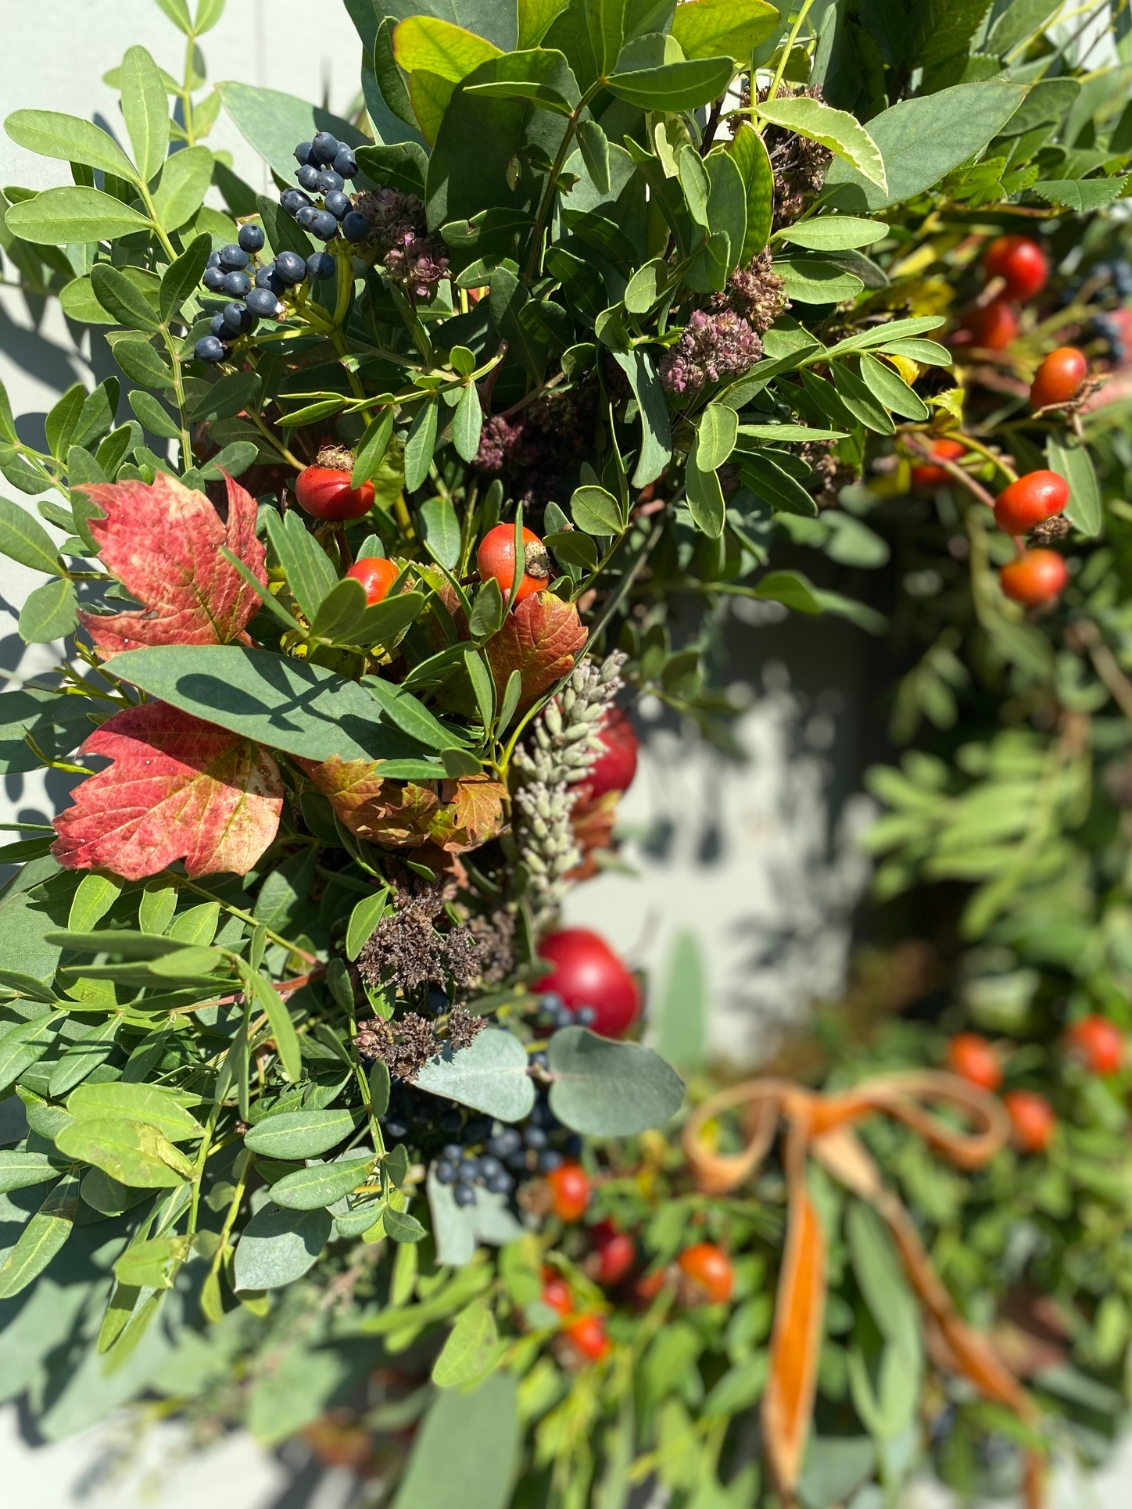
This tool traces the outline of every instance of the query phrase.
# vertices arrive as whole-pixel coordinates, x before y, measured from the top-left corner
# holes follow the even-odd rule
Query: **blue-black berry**
[[[257,269],[254,281],[256,288],[269,289],[278,294],[284,286],[279,279],[275,261]]]
[[[445,1161],[440,1161],[435,1164],[435,1174],[438,1181],[442,1184],[446,1185],[454,1183],[456,1178],[456,1166],[452,1163]]]
[[[241,270],[247,267],[249,260],[248,252],[236,244],[228,244],[221,249],[219,255],[219,263],[226,271]]]
[[[320,171],[318,178],[318,187],[323,194],[342,190],[344,185],[344,179],[332,169],[327,168]]]
[[[203,285],[211,292],[218,293],[225,291],[225,280],[227,275],[219,265],[206,268],[202,278]]]
[[[233,335],[250,333],[258,323],[255,314],[244,304],[236,302],[228,303],[223,312],[223,316],[225,323]]]
[[[355,177],[358,170],[355,155],[352,149],[345,144],[340,144],[333,161],[333,169],[345,179],[349,179]]]
[[[222,338],[227,332],[228,328],[225,321],[223,313],[212,316],[210,323],[210,331],[213,336]]]
[[[576,1012],[574,1018],[577,1024],[584,1026],[591,1026],[597,1021],[597,1014],[595,1008],[591,1006],[581,1006]]]
[[[322,213],[317,206],[312,203],[308,203],[300,208],[294,217],[302,229],[310,231],[316,216]]]
[[[297,253],[288,249],[279,253],[276,259],[275,268],[277,274],[287,285],[295,285],[303,282],[307,276],[307,268],[305,260]]]
[[[261,317],[274,318],[277,310],[278,300],[276,293],[269,288],[257,287],[250,291],[246,298],[246,306],[255,315]]]
[[[209,335],[202,338],[196,342],[194,349],[196,357],[203,362],[210,364],[215,364],[224,360],[227,355],[227,348],[220,339],[213,335]]]
[[[240,227],[238,235],[238,241],[241,248],[247,253],[255,253],[261,250],[265,243],[265,235],[261,226],[253,224],[246,224]]]
[[[340,220],[352,210],[352,202],[347,194],[340,191],[332,191],[325,194],[324,199],[324,209],[334,215],[336,219]]]
[[[453,1199],[457,1206],[464,1207],[470,1207],[476,1203],[475,1187],[470,1184],[458,1182],[453,1188]]]
[[[310,198],[298,188],[285,190],[280,197],[280,203],[287,213],[293,216],[303,207],[311,204]]]
[[[299,143],[294,151],[294,156],[301,166],[309,162],[312,143],[309,141]]]
[[[223,290],[234,298],[241,298],[252,288],[252,280],[245,271],[231,271],[224,276]]]
[[[339,229],[338,219],[330,212],[326,210],[319,210],[307,228],[318,238],[327,241],[336,237]]]
[[[343,218],[341,229],[345,238],[352,242],[359,242],[365,240],[369,233],[369,222],[364,214],[356,210],[350,210]]]
[[[339,148],[339,143],[332,134],[326,131],[320,131],[313,139],[311,144],[310,161],[321,165],[333,162]]]
[[[217,250],[213,250],[209,255],[207,263],[207,267],[215,267],[219,265],[220,259],[220,255]]]
[[[485,1181],[486,1188],[489,1192],[497,1194],[508,1194],[514,1186],[514,1181],[510,1175],[502,1170],[500,1173],[489,1176]]]
[[[334,276],[336,264],[334,257],[325,251],[316,251],[309,256],[306,263],[308,275],[312,280],[322,280]]]
[[[542,1128],[534,1126],[528,1126],[523,1134],[526,1147],[541,1151],[546,1148],[548,1140],[546,1132]]]
[[[296,172],[295,176],[301,188],[313,192],[319,190],[319,169],[312,163],[300,167]]]
[[[565,1160],[562,1154],[553,1150],[540,1151],[538,1162],[539,1171],[545,1174],[553,1172],[563,1164]]]

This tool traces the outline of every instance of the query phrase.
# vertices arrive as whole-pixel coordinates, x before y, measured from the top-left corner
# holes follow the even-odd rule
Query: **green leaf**
[[[537,47],[557,17],[566,7],[570,0],[518,0],[518,33],[516,45],[521,48]]]
[[[833,263],[807,257],[794,259],[775,259],[774,271],[784,279],[786,295],[793,302],[812,304],[840,303],[861,293],[864,287],[862,280]]]
[[[268,1203],[253,1217],[244,1230],[236,1249],[233,1276],[235,1290],[265,1290],[285,1286],[302,1277],[316,1262],[331,1234],[332,1216],[324,1209],[298,1211],[286,1210]]]
[[[116,362],[131,380],[145,387],[166,388],[173,386],[173,371],[148,342],[128,338],[114,342],[112,350]]]
[[[1046,442],[1046,455],[1048,468],[1062,476],[1069,485],[1070,497],[1063,514],[1074,527],[1086,536],[1094,537],[1100,534],[1103,522],[1103,505],[1097,478],[1088,448],[1068,435],[1051,433]]]
[[[0,1092],[5,1091],[26,1069],[39,1060],[53,1043],[59,1032],[59,1022],[55,1016],[30,1020],[15,1027],[0,1038]]]
[[[582,485],[572,493],[570,505],[571,516],[576,527],[588,534],[600,537],[612,537],[621,534],[625,527],[618,501],[605,488],[595,485]]]
[[[400,1484],[391,1509],[505,1509],[511,1499],[514,1478],[518,1465],[521,1434],[517,1408],[517,1379],[511,1372],[495,1372],[469,1393],[455,1389],[443,1391],[432,1406],[417,1435],[405,1474]],[[470,1462],[477,1464],[474,1472],[467,1471]]]
[[[509,352],[536,380],[541,381],[545,370],[547,348],[530,333],[519,317],[530,296],[527,290],[507,267],[500,265],[491,273],[489,306],[492,318],[501,337],[509,341]]]
[[[685,478],[686,501],[696,527],[709,538],[718,539],[722,534],[725,521],[726,510],[721,485],[715,469],[701,467],[699,459],[700,442],[698,432],[688,457]]]
[[[54,574],[60,570],[60,562],[57,550],[50,537],[39,523],[28,511],[7,499],[0,497],[0,553],[34,570]]]
[[[246,983],[250,985],[254,993],[257,1005],[265,1012],[284,1072],[291,1083],[297,1083],[302,1077],[301,1052],[300,1043],[287,1003],[280,995],[273,984],[256,971],[248,971],[244,976]]]
[[[188,7],[187,0],[154,0],[165,15],[187,36],[193,35],[193,27]]]
[[[60,1098],[76,1086],[112,1054],[122,1023],[122,1017],[111,1016],[86,1032],[82,1037],[72,1044],[59,1060],[52,1071],[48,1085],[48,1095],[54,1099]]]
[[[20,612],[18,624],[20,636],[28,643],[48,643],[64,638],[76,629],[78,621],[78,601],[73,583],[65,579],[57,579],[37,588],[28,595]]]
[[[114,1265],[114,1273],[120,1285],[131,1288],[145,1287],[160,1290],[171,1288],[176,1273],[191,1250],[192,1237],[185,1235],[168,1235],[159,1238],[138,1242],[128,1247]]]
[[[478,392],[474,383],[469,382],[463,390],[452,421],[452,433],[453,443],[458,455],[466,462],[472,462],[478,453],[483,425],[483,414]]]
[[[550,1105],[556,1116],[574,1131],[593,1136],[633,1135],[650,1128],[662,1126],[677,1113],[683,1101],[684,1083],[673,1069],[655,1054],[639,1045],[606,1040],[581,1027],[569,1027],[556,1032],[549,1041],[548,1062],[551,1075]]]
[[[147,182],[157,174],[165,160],[169,142],[170,122],[165,87],[156,64],[144,47],[135,45],[126,50],[120,72],[120,83],[123,114],[134,152],[134,159],[142,179]]]
[[[443,723],[412,693],[376,676],[368,675],[362,678],[362,682],[389,721],[400,728],[418,743],[440,751],[467,743],[467,734],[456,726]]]
[[[356,579],[348,577],[336,583],[319,605],[311,623],[311,632],[313,636],[331,643],[352,643],[366,610],[365,590]]]
[[[832,251],[852,249],[870,245],[885,238],[889,233],[889,227],[884,222],[845,215],[823,215],[784,227],[775,233],[775,240],[783,240],[808,249]]]
[[[708,211],[708,197],[710,186],[703,160],[692,144],[686,144],[680,151],[677,158],[677,167],[679,180],[689,212],[696,223],[705,229],[709,226]]]
[[[1127,177],[1115,176],[1084,179],[1042,180],[1030,185],[1030,192],[1053,203],[1080,213],[1095,211],[1123,196],[1128,188]]]
[[[202,35],[213,28],[220,20],[224,10],[225,0],[198,0],[193,31],[196,36]]]
[[[419,592],[401,592],[368,608],[358,627],[356,642],[361,645],[385,644],[390,643],[411,623],[419,616],[428,600],[424,594]]]
[[[114,239],[149,227],[148,219],[119,200],[94,188],[65,186],[44,190],[32,198],[13,205],[6,212],[7,229],[14,235],[36,244],[59,245],[75,242],[89,242]]]
[[[902,101],[870,119],[868,132],[884,160],[887,191],[842,159],[834,160],[826,176],[826,193],[840,207],[873,211],[910,199],[934,186],[959,164],[979,156],[1021,104],[1028,86],[1000,79],[956,85],[928,95]]]
[[[819,100],[802,95],[794,97],[778,97],[773,100],[759,103],[757,109],[761,118],[820,143],[851,166],[883,192],[887,191],[885,165],[879,148],[867,129],[849,112],[835,109]]]
[[[754,49],[773,35],[779,22],[779,11],[765,0],[689,0],[677,6],[670,31],[688,59],[716,58],[725,53],[747,67]]]
[[[641,447],[632,480],[634,486],[642,488],[658,478],[671,459],[672,451],[670,418],[665,393],[644,347],[636,347],[630,352],[612,351],[612,358],[625,372],[638,404],[642,429]]]
[[[460,1313],[433,1367],[431,1380],[441,1388],[449,1388],[469,1384],[491,1372],[499,1359],[502,1349],[493,1312],[482,1299],[476,1299]]]
[[[392,1206],[386,1205],[382,1219],[385,1232],[395,1243],[417,1243],[427,1234],[425,1227],[412,1215],[395,1210]]]
[[[85,164],[127,180],[135,178],[133,165],[108,132],[88,120],[53,111],[18,110],[8,116],[3,125],[10,139],[26,149],[47,157]]]
[[[577,140],[588,172],[599,192],[607,194],[610,188],[610,154],[608,137],[596,121],[584,119],[577,128]]]
[[[387,888],[381,888],[357,903],[352,911],[346,931],[345,950],[347,959],[352,962],[357,959],[365,945],[369,940],[381,919],[387,906],[389,893]]]
[[[489,66],[480,67],[475,82],[464,85],[466,95],[494,98],[516,98],[528,100],[539,108],[570,117],[580,101],[580,91],[575,76],[563,54],[553,49],[542,48],[509,53],[493,60]]]
[[[0,438],[7,440],[10,444],[19,444],[19,437],[15,427],[13,413],[9,396],[4,385],[0,382]]]
[[[860,357],[860,374],[869,390],[888,409],[907,418],[921,422],[925,421],[931,416],[927,406],[897,372],[868,353],[862,353]]]
[[[364,1150],[363,1156],[354,1156],[355,1149],[345,1159],[331,1163],[317,1163],[288,1174],[271,1186],[271,1198],[278,1205],[286,1209],[309,1210],[329,1207],[352,1192],[356,1187],[367,1182],[366,1174],[367,1164],[374,1157],[369,1150]]]
[[[696,453],[697,464],[704,469],[713,470],[725,463],[734,448],[738,434],[738,416],[735,410],[719,403],[709,403],[703,412],[699,426]]]
[[[901,355],[925,365],[951,366],[953,360],[951,352],[945,347],[933,341],[912,339],[887,342],[879,348],[884,354]]]
[[[92,1164],[122,1184],[135,1188],[166,1188],[178,1186],[192,1174],[192,1164],[155,1127],[120,1116],[84,1117],[69,1123],[56,1134],[55,1144],[64,1156]]]
[[[852,415],[868,428],[882,434],[891,434],[895,432],[895,425],[886,410],[858,375],[850,370],[844,362],[831,362],[830,372],[837,395]]]
[[[453,1051],[448,1049],[425,1065],[416,1078],[417,1087],[508,1122],[518,1121],[528,1115],[535,1099],[534,1085],[528,1073],[528,1060],[525,1048],[513,1034],[493,1028],[484,1028],[468,1047]]]
[[[80,1119],[109,1118],[119,1115],[157,1129],[171,1142],[194,1140],[203,1135],[204,1129],[181,1102],[179,1093],[159,1085],[121,1080],[98,1084],[87,1084],[73,1090],[66,1103],[69,1114]],[[195,1102],[197,1097],[189,1096],[190,1101]]]
[[[606,87],[616,98],[649,110],[668,112],[693,110],[712,101],[724,93],[735,71],[731,58],[714,57],[666,64],[661,66],[612,74],[607,80]]]
[[[409,493],[423,485],[432,463],[437,431],[437,403],[430,398],[419,409],[410,427],[404,451],[405,487]]]
[[[386,408],[368,425],[358,449],[351,477],[351,486],[355,489],[377,476],[385,456],[393,431],[394,418],[392,406]]]
[[[428,14],[411,14],[395,28],[393,39],[394,56],[397,64],[409,74],[424,71],[458,84],[483,63],[500,55],[500,49],[485,38],[437,16]]]
[[[0,1194],[55,1180],[60,1171],[45,1154],[34,1152],[21,1152],[2,1150],[0,1154]]]
[[[455,571],[460,562],[461,552],[461,525],[453,505],[447,498],[437,497],[428,500],[422,504],[419,511],[424,527],[424,534],[426,546],[433,558],[450,571]],[[470,385],[464,392],[475,392]]]
[[[502,626],[505,609],[502,591],[497,580],[490,577],[480,588],[476,595],[468,621],[470,632],[474,640],[483,641],[493,636]]]
[[[295,169],[294,148],[297,142],[311,139],[319,130],[327,130],[338,140],[354,147],[371,145],[369,140],[351,123],[319,107],[277,90],[236,82],[221,82],[217,86],[225,108],[240,132],[261,157],[287,182],[291,182]]]
[[[267,1117],[252,1127],[245,1137],[245,1145],[258,1154],[280,1160],[291,1160],[318,1156],[336,1146],[352,1133],[362,1113],[342,1108],[331,1110],[307,1110],[278,1113]]]
[[[163,321],[180,312],[182,306],[198,289],[202,275],[212,249],[212,237],[206,233],[196,237],[189,245],[185,252],[167,268],[161,279],[159,298],[159,314]]]
[[[886,345],[895,340],[915,336],[937,328],[945,322],[941,316],[920,316],[888,322],[856,333],[828,348],[825,355],[831,357],[858,350]]]
[[[45,431],[51,453],[58,459],[64,458],[70,446],[71,440],[87,395],[83,383],[76,383],[69,388],[53,406],[46,416]]]
[[[765,145],[760,135],[746,122],[739,127],[728,149],[743,181],[745,193],[746,230],[739,262],[744,265],[765,248],[769,240],[773,217],[774,176]]]
[[[720,148],[710,153],[705,161],[710,187],[708,202],[708,222],[712,236],[727,235],[730,251],[727,266],[729,272],[738,264],[746,239],[746,186],[741,172],[732,154]]]
[[[51,932],[47,934],[48,939],[59,946],[76,952],[93,953],[105,952],[128,959],[155,959],[184,946],[171,938],[156,935],[144,929],[139,931],[114,929],[87,933],[68,931]],[[143,904],[153,893],[147,891]],[[157,895],[165,893],[163,888]]]
[[[128,401],[134,414],[148,432],[155,436],[166,439],[175,439],[180,437],[180,427],[159,401],[150,393],[140,390],[133,390],[128,395]]]
[[[269,540],[284,570],[289,585],[307,619],[313,622],[323,602],[340,584],[334,567],[326,553],[307,529],[300,514],[293,510],[282,516],[273,511],[267,515],[267,531]]]
[[[167,232],[176,230],[190,219],[200,208],[211,182],[215,158],[208,147],[199,145],[181,150],[167,159],[153,198],[157,219]]]
[[[0,1299],[7,1299],[22,1291],[46,1268],[72,1232],[79,1205],[79,1180],[71,1176],[62,1180],[48,1195],[40,1209],[24,1227],[16,1244],[9,1252],[0,1270]]]

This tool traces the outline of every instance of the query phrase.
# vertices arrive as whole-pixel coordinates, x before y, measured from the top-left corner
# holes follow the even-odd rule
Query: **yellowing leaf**
[[[778,22],[778,10],[764,0],[688,0],[678,5],[672,23],[672,33],[688,59],[706,58],[728,55],[746,64],[756,46],[771,36]]]
[[[776,98],[759,104],[756,109],[762,119],[796,132],[825,146],[847,162],[871,182],[887,192],[887,180],[884,162],[880,151],[869,132],[848,112],[835,109],[821,101],[804,96]]]
[[[457,84],[482,63],[501,55],[501,50],[479,35],[437,17],[428,15],[413,15],[400,22],[395,28],[393,40],[394,54],[397,64],[411,75],[423,70]]]

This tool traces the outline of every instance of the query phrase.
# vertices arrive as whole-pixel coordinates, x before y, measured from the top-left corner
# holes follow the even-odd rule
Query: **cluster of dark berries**
[[[1087,333],[1092,337],[1104,342],[1108,358],[1116,365],[1122,365],[1128,356],[1127,333],[1120,321],[1105,312],[1095,316],[1086,327]]]
[[[1111,263],[1105,262],[1095,264],[1090,271],[1090,277],[1110,288],[1116,299],[1122,301],[1132,296],[1132,264],[1122,258]]]
[[[596,1010],[590,1006],[581,1006],[575,1010],[564,1003],[561,997],[551,991],[541,996],[539,1012],[535,1022],[557,1029],[574,1025],[591,1026],[596,1022],[597,1016]]]
[[[295,175],[300,188],[285,190],[280,198],[281,205],[305,231],[326,242],[334,240],[340,230],[347,240],[356,241],[363,239],[368,229],[365,218],[357,214],[345,189],[345,181],[356,176],[358,169],[354,152],[347,144],[338,142],[329,132],[321,131],[311,141],[300,143],[293,153],[299,165]],[[319,196],[320,204],[311,195]]]
[[[258,225],[246,224],[239,231],[238,244],[232,244],[212,253],[201,282],[210,292],[231,294],[233,300],[210,320],[210,334],[196,342],[195,356],[206,363],[215,364],[227,358],[231,343],[241,336],[250,335],[256,328],[260,318],[280,318],[286,312],[279,298],[289,290],[307,280],[326,279],[334,274],[335,259],[322,250],[305,259],[293,251],[282,251],[272,262],[259,266],[256,255],[265,245],[264,231]]]
[[[479,1155],[469,1146],[453,1143],[446,1144],[434,1166],[437,1179],[442,1184],[452,1186],[453,1197],[457,1205],[470,1206],[476,1202],[476,1186],[481,1187],[492,1193],[510,1194],[516,1181],[507,1171],[498,1155],[490,1151],[493,1142],[498,1142],[499,1138],[488,1139],[486,1151]]]

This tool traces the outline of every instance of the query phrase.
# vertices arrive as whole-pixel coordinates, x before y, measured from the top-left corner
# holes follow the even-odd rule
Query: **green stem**
[[[219,1103],[215,1103],[210,1113],[197,1157],[192,1180],[192,1195],[187,1232],[190,1236],[195,1233],[204,1170],[211,1148],[212,1140],[221,1107]]]
[[[191,31],[187,36],[183,87],[179,92],[184,111],[184,125],[187,146],[191,147],[196,143],[193,123],[193,108],[191,94],[191,86],[196,38]]]
[[[268,442],[280,455],[287,463],[299,471],[304,470],[304,463],[297,459],[289,449],[281,442],[277,438],[258,412],[248,410],[247,416]]]
[[[813,0],[804,0],[792,26],[768,93],[768,100],[774,99],[782,82],[787,64],[802,24],[812,5]],[[753,95],[751,104],[757,108]]]
[[[255,927],[263,925],[249,913],[228,903],[197,883],[183,876],[171,876],[175,883],[219,905],[223,910]],[[318,963],[317,958],[297,944],[265,926],[264,931],[270,940],[311,964]]]
[[[558,180],[584,110],[604,85],[604,78],[599,77],[584,93],[568,119],[565,131],[549,175],[540,204],[533,233],[531,251],[523,277],[523,282],[529,282],[542,265],[542,241],[557,190]]]

